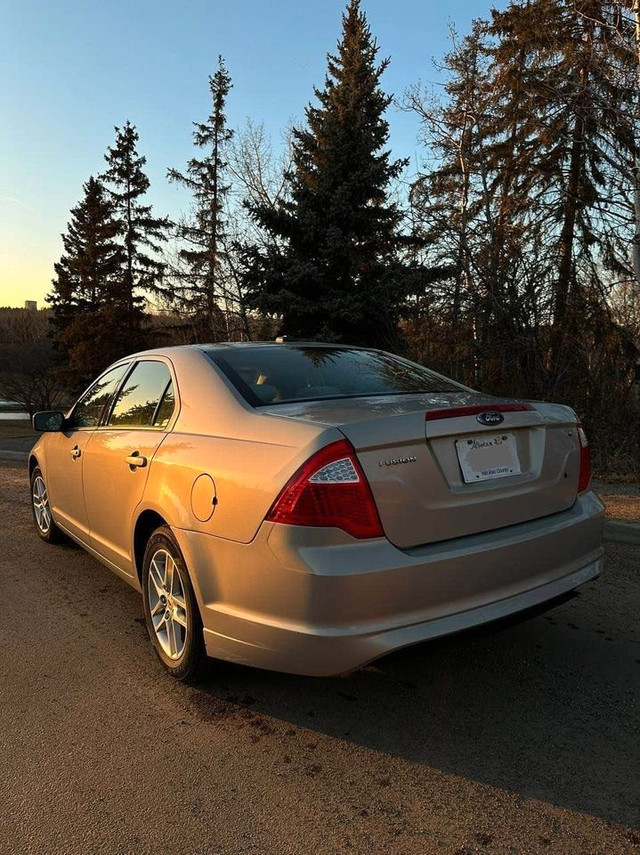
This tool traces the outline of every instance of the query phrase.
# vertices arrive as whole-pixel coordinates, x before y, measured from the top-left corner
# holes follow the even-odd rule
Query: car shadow
[[[191,705],[203,719],[214,719],[226,705],[250,707],[253,715],[264,716],[397,757],[555,805],[633,827],[638,825],[638,742],[627,682],[637,676],[638,663],[631,658],[621,663],[620,645],[608,644],[594,629],[579,630],[572,620],[579,598],[544,616],[534,616],[521,623],[504,622],[396,652],[369,666],[339,678],[304,678],[226,664],[215,665],[210,677],[191,693]]]
[[[175,696],[178,705],[213,728],[222,717],[241,724],[247,721],[276,739],[294,728],[336,739],[336,750],[346,742],[415,764],[496,787],[512,793],[635,828],[640,826],[638,787],[639,750],[637,705],[640,658],[634,623],[638,609],[636,554],[628,558],[626,576],[610,571],[581,589],[581,595],[543,615],[520,622],[504,622],[404,649],[352,673],[337,678],[307,678],[216,662],[211,663],[210,675],[197,687],[183,686],[168,678],[164,691]],[[140,669],[146,680],[161,680],[160,668],[148,645],[139,595],[72,544],[61,550],[53,578],[50,573],[49,547],[35,539],[32,544],[32,564],[48,585],[57,584],[73,610],[101,602],[97,619],[126,643],[128,656],[141,651]]]

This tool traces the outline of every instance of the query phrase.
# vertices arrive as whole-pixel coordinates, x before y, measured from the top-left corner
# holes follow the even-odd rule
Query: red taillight
[[[577,422],[577,431],[580,444],[580,464],[578,488],[578,493],[585,491],[589,486],[591,478],[591,463],[588,439],[581,423]]]
[[[321,527],[337,527],[360,539],[384,536],[381,524],[369,485],[351,444],[346,440],[340,440],[323,448],[303,464],[287,483],[265,517],[269,521],[293,525]]]

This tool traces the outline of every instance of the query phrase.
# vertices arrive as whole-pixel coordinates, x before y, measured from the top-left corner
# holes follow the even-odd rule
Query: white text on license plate
[[[515,435],[508,433],[501,434],[479,435],[456,440],[456,449],[464,481],[467,483],[504,477],[522,473],[517,450]]]

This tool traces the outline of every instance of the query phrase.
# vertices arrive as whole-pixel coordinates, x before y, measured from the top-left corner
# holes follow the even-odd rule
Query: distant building
[[[37,311],[37,301],[27,300],[25,300],[25,304],[24,308],[27,310],[32,311]]]

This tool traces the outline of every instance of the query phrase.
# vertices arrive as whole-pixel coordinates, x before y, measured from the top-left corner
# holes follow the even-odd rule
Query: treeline
[[[18,403],[20,409],[32,414],[39,409],[54,409],[65,404],[68,399],[68,392],[62,388],[54,367],[57,361],[54,345],[50,335],[52,310],[36,310],[0,307],[0,400]]]
[[[418,175],[407,177],[407,162],[392,159],[386,113],[393,99],[381,86],[386,67],[358,0],[350,0],[343,18],[343,34],[301,127],[291,129],[286,154],[278,163],[259,124],[231,130],[225,117],[233,81],[222,59],[210,80],[211,114],[193,125],[194,156],[182,167],[169,168],[167,177],[191,192],[192,208],[176,222],[153,212],[145,200],[149,185],[135,127],[129,123],[118,129],[103,174],[89,178],[68,227],[49,300],[54,312],[54,339],[68,385],[77,385],[117,357],[147,344],[285,336],[386,347],[401,352],[488,392],[568,401],[583,416],[607,462],[623,473],[640,469],[640,285],[639,50],[633,0],[513,0],[506,10],[474,22],[469,36],[452,35],[452,49],[442,62],[447,84],[436,95],[418,83],[396,103],[420,116],[424,161]]]
[[[193,126],[194,155],[183,168],[168,168],[167,180],[180,184],[191,194],[191,209],[175,223],[155,214],[144,200],[149,187],[136,129],[129,123],[116,130],[116,142],[107,152],[105,173],[89,178],[63,238],[65,252],[58,263],[49,302],[54,311],[54,335],[71,384],[91,377],[96,367],[159,337],[159,333],[177,341],[284,336],[384,346],[398,350],[405,346],[399,324],[411,287],[411,264],[405,255],[413,239],[403,228],[404,210],[390,197],[406,163],[392,160],[387,145],[389,133],[385,113],[391,102],[379,83],[388,61],[377,62],[378,49],[358,0],[351,1],[343,18],[343,34],[335,56],[330,56],[324,89],[315,91],[319,105],[306,108],[307,126],[292,129],[283,162],[276,163],[262,127],[250,124],[237,135],[228,125],[225,113],[233,82],[222,58],[209,82],[211,113]],[[148,326],[149,310],[160,308],[179,323]]]
[[[639,52],[637,3],[593,0],[514,0],[505,11],[493,11],[490,20],[477,20],[468,36],[453,39],[453,48],[443,62],[448,78],[444,98],[433,98],[418,84],[405,96],[405,107],[418,112],[431,165],[411,186],[411,210],[415,234],[425,239],[417,261],[430,280],[415,295],[406,320],[414,354],[479,387],[506,394],[559,400],[572,404],[587,422],[601,461],[623,474],[640,471],[640,420],[638,415],[640,320]]]

